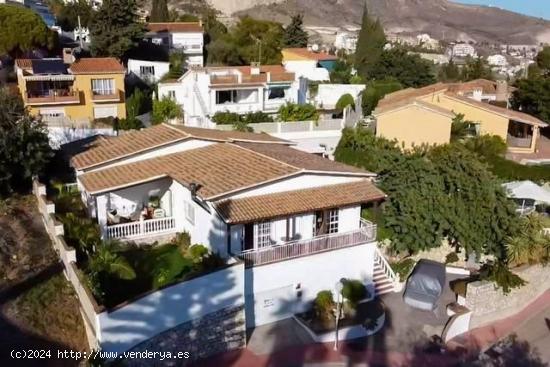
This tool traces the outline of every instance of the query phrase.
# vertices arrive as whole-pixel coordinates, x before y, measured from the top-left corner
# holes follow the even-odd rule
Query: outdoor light
[[[334,350],[336,351],[338,348],[338,329],[340,314],[341,303],[340,299],[343,288],[343,284],[340,280],[335,284],[336,298],[336,305],[335,326],[335,337]]]

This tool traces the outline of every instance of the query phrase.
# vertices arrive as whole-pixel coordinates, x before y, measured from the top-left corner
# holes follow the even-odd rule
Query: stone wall
[[[485,281],[472,282],[467,285],[466,300],[466,307],[470,309],[473,313],[470,328],[475,328],[483,325],[512,315],[520,311],[550,288],[550,267],[544,267],[540,265],[535,265],[517,269],[513,271],[528,283],[521,288],[512,290],[508,295],[504,294],[501,289],[496,289],[493,283]]]
[[[242,348],[246,346],[246,335],[244,305],[234,307],[229,307],[188,322],[183,323],[171,329],[161,333],[134,347],[128,352],[170,352],[173,356],[179,352],[189,352],[189,359],[167,359],[163,361],[147,359],[127,359],[125,365],[134,367],[149,366],[181,366],[209,356]]]

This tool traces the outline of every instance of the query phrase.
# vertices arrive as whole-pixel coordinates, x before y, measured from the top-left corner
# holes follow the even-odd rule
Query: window
[[[338,231],[339,211],[338,209],[333,209],[329,211],[328,234],[329,233],[337,233]]]
[[[154,66],[140,66],[140,75],[143,76],[154,76],[155,74]]]
[[[186,201],[184,202],[185,208],[185,216],[188,221],[189,222],[194,225],[195,223],[195,209],[192,203]]]
[[[115,94],[114,81],[114,79],[93,79],[92,82],[92,90],[94,95],[110,95]]]
[[[272,245],[271,244],[271,237],[270,239],[271,231],[271,223],[268,221],[264,221],[266,222],[262,222],[256,223],[255,228],[255,236],[256,248],[260,248]]]
[[[168,93],[167,94],[168,98],[175,100],[175,92],[174,90],[170,90],[166,92]]]
[[[269,89],[268,99],[280,99],[285,97],[285,92],[287,88],[276,87],[278,88],[273,88]]]
[[[237,97],[237,91],[235,90],[226,90],[224,91],[216,91],[216,104],[236,103]]]

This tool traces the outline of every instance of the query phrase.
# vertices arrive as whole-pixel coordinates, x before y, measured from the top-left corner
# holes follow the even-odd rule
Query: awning
[[[74,75],[31,75],[29,76],[25,76],[25,80],[28,81],[70,81],[74,80]]]
[[[531,199],[537,202],[550,204],[550,191],[547,190],[531,181],[528,180],[524,181],[515,181],[503,184],[503,186],[508,192],[508,196],[513,198],[520,199]]]
[[[224,220],[228,223],[233,224],[246,223],[273,218],[285,217],[290,215],[306,213],[326,209],[356,205],[384,199],[386,195],[367,179],[346,183],[329,185],[315,188],[303,189],[236,199],[227,199],[216,202],[215,207]]]

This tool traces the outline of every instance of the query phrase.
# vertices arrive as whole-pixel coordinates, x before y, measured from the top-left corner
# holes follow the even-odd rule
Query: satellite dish
[[[315,52],[319,51],[319,45],[317,44],[313,44],[312,46],[312,50]]]

